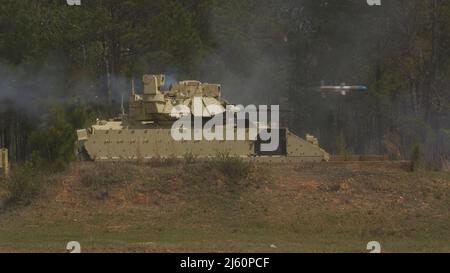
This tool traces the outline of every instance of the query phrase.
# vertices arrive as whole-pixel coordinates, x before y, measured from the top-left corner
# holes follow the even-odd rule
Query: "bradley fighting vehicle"
[[[203,123],[222,113],[231,106],[228,102],[221,97],[221,86],[217,84],[202,83],[198,81],[188,80],[172,84],[168,90],[163,91],[162,88],[165,84],[165,75],[143,75],[143,90],[139,95],[134,89],[134,84],[132,84],[129,101],[129,110],[126,115],[123,110],[121,117],[107,121],[101,120],[89,128],[77,130],[77,154],[84,159],[95,160],[148,160],[154,158],[176,157],[182,158],[188,155],[198,158],[206,158],[224,154],[256,160],[267,161],[295,162],[308,161],[329,161],[329,154],[319,147],[318,140],[309,134],[304,139],[292,133],[286,128],[276,128],[279,138],[279,144],[277,149],[272,151],[265,151],[260,147],[264,142],[260,136],[250,137],[247,126],[245,139],[237,140],[209,140],[203,139],[177,140],[171,135],[172,125],[180,119],[182,115],[174,114],[173,109],[181,105],[186,109],[192,109],[191,116],[200,116]],[[199,114],[195,114],[194,104],[196,100],[205,109]],[[233,135],[237,134],[236,124],[232,124],[230,128],[234,130]],[[209,112],[209,108],[217,109]],[[180,128],[183,130],[191,128]]]

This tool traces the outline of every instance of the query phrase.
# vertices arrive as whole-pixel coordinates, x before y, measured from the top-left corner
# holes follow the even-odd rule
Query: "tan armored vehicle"
[[[182,158],[188,155],[198,158],[206,158],[224,154],[265,161],[328,161],[329,155],[319,147],[317,139],[309,135],[304,139],[300,138],[285,128],[274,128],[271,122],[267,125],[245,120],[245,129],[238,126],[236,120],[225,119],[226,113],[238,108],[221,98],[221,86],[217,84],[202,83],[194,80],[181,81],[170,86],[169,90],[161,90],[165,82],[165,75],[143,75],[143,93],[137,94],[133,85],[130,94],[128,114],[123,113],[121,117],[108,121],[99,121],[89,128],[77,130],[78,139],[77,144],[78,156],[92,160],[148,160],[154,158],[174,157]],[[207,126],[212,120],[225,122],[215,124],[209,131],[219,137],[214,139],[202,137],[202,132],[195,125]],[[276,149],[268,150],[262,148],[271,140],[261,137],[261,130],[265,130],[278,138]],[[251,130],[258,127],[256,136]],[[186,125],[193,120],[194,125]],[[185,138],[176,137],[177,133]],[[247,113],[250,118],[252,113]]]

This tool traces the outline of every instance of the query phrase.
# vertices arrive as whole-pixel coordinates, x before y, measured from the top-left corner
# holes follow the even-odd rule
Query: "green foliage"
[[[25,165],[14,170],[10,175],[5,181],[5,187],[10,193],[12,202],[20,204],[28,204],[40,193],[43,188],[44,184],[43,173],[35,168],[30,164],[25,164]]]
[[[242,184],[248,176],[252,170],[253,164],[237,156],[231,156],[227,154],[222,153],[217,155],[217,157],[206,162],[207,169],[212,169],[217,170],[223,174],[226,177],[225,182],[228,187],[230,191],[238,191]]]
[[[22,1],[6,0],[1,2],[0,15],[0,24],[1,28],[0,35],[0,60],[6,61],[7,63],[18,64],[32,55],[37,41],[34,32],[36,29],[36,16],[31,16],[32,2],[28,0]]]
[[[49,111],[49,116],[46,124],[32,133],[30,137],[30,142],[32,149],[32,161],[35,167],[56,170],[60,170],[70,161],[75,159],[75,153],[76,129],[83,128],[93,121],[93,117],[92,112],[85,108],[75,104],[70,105],[57,105],[52,107]]]

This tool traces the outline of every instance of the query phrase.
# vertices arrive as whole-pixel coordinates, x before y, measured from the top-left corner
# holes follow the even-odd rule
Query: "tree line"
[[[138,79],[144,73],[165,73],[173,80],[190,78],[223,84],[223,96],[235,103],[279,104],[284,111],[281,118],[284,124],[300,135],[311,133],[318,137],[321,144],[328,152],[341,154],[360,153],[388,154],[393,158],[423,158],[424,162],[438,168],[447,164],[450,157],[450,51],[450,2],[444,0],[382,1],[382,6],[368,6],[365,0],[259,0],[233,1],[204,0],[190,1],[164,0],[98,0],[82,1],[81,6],[70,6],[64,1],[3,0],[0,6],[0,146],[10,148],[12,161],[63,162],[73,160],[74,129],[86,126],[97,118],[111,117],[119,112],[121,97],[127,90],[132,78]],[[317,90],[322,81],[328,84],[366,84],[369,88],[368,93],[324,97]]]

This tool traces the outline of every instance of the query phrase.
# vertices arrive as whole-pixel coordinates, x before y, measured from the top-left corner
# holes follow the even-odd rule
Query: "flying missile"
[[[341,95],[345,95],[349,92],[364,92],[369,91],[367,87],[363,85],[355,85],[351,86],[343,84],[339,85],[323,85],[323,83],[320,87],[320,92],[325,93],[340,93]]]

